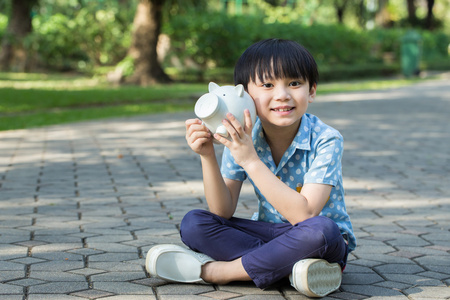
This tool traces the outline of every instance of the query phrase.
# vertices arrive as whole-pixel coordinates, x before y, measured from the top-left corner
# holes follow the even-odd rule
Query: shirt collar
[[[287,151],[290,151],[293,147],[298,149],[305,150],[311,150],[311,120],[309,114],[305,113],[302,117],[301,123],[298,131],[293,141]],[[271,151],[265,139],[263,130],[261,122],[258,117],[252,132],[252,137],[254,146],[258,153],[264,153],[267,151]]]

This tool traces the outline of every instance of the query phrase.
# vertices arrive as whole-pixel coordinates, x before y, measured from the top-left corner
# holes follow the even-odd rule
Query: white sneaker
[[[201,278],[201,267],[208,262],[214,261],[213,259],[203,254],[195,252],[186,248],[176,245],[165,244],[163,245],[158,245],[151,248],[148,252],[146,259],[146,269],[151,275],[168,281],[186,283],[206,283]]]
[[[336,263],[329,263],[325,260],[321,259],[305,259],[297,262],[294,266],[291,274],[289,278],[292,286],[298,291],[309,297],[323,297],[337,290],[341,286],[342,273],[340,265]]]

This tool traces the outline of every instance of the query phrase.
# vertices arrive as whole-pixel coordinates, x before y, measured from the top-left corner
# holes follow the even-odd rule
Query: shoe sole
[[[205,282],[200,277],[202,263],[195,258],[188,249],[175,245],[158,245],[151,248],[148,253],[146,259],[146,269],[152,277],[157,277],[171,282],[194,283],[201,283]]]
[[[297,262],[293,269],[293,274],[294,278],[291,281],[297,290],[310,297],[323,297],[337,290],[341,286],[342,274],[341,267],[336,263],[331,264],[324,260],[320,259],[308,259]]]

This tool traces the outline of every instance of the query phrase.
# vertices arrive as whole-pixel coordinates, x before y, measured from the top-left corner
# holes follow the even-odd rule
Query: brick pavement
[[[199,159],[187,146],[184,139],[184,120],[192,114],[181,113],[72,124],[25,130],[0,132],[0,299],[161,299],[286,299],[293,300],[306,299],[287,285],[261,291],[249,283],[223,286],[170,284],[148,276],[143,266],[146,253],[153,245],[160,243],[179,243],[178,226],[183,215],[192,208],[206,208],[203,196]],[[450,174],[450,89],[448,76],[440,80],[426,81],[410,87],[389,90],[320,96],[310,107],[310,111],[341,131],[345,137],[344,176],[347,204],[359,242],[358,248],[350,255],[341,290],[325,299],[450,299],[450,194],[447,188]],[[238,216],[250,217],[256,207],[252,189],[246,184],[238,209]]]

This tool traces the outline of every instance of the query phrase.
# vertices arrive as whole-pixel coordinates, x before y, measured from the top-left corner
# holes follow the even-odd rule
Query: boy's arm
[[[261,160],[242,166],[269,203],[293,225],[312,217],[319,215],[326,203],[330,194],[332,187],[331,185],[310,183],[304,185],[300,193],[289,187],[275,176]]]
[[[239,195],[241,190],[242,182],[225,178],[223,178],[215,155],[213,156],[201,156],[204,188],[205,197],[210,211],[215,214],[224,218],[228,219],[232,217],[236,209]]]
[[[224,180],[221,174],[219,166],[216,158],[211,135],[209,131],[203,123],[198,119],[190,119],[186,121],[186,139],[188,144],[194,152],[200,155],[202,166],[205,196],[210,211],[222,217],[229,218],[233,215],[235,211],[240,190],[242,183],[238,181],[227,179]]]
[[[223,144],[230,149],[235,160],[246,172],[253,182],[271,205],[293,225],[312,217],[319,215],[328,200],[332,187],[331,185],[310,183],[303,186],[301,194],[289,187],[275,176],[270,170],[259,158],[254,148],[251,136],[252,128],[249,112],[245,111],[246,120],[244,127],[231,115],[227,115],[229,121],[224,121],[224,124],[227,128],[233,140],[230,141],[217,135],[214,136]]]

